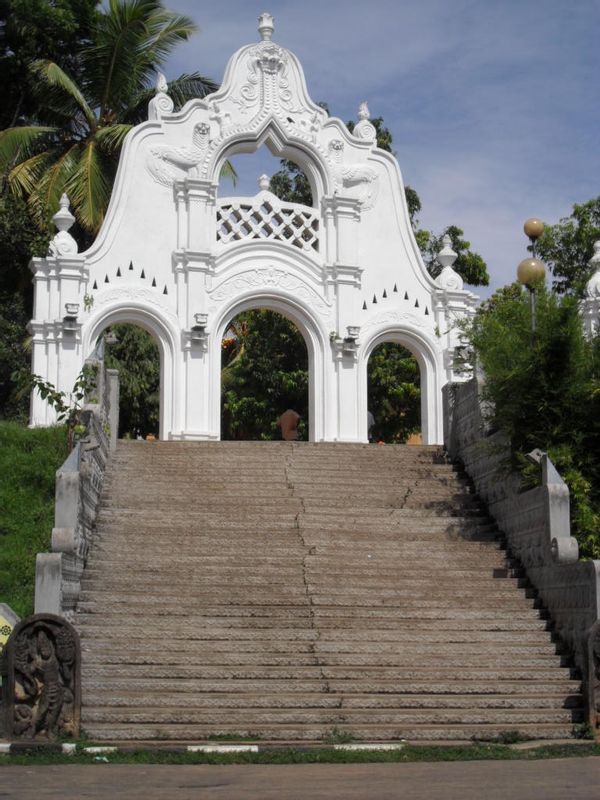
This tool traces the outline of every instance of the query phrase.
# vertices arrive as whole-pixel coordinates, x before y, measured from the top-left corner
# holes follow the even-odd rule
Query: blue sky
[[[418,191],[422,202],[421,225],[437,232],[449,223],[464,227],[466,237],[487,261],[493,282],[489,290],[476,290],[482,295],[513,280],[517,263],[526,255],[522,222],[531,215],[553,222],[570,213],[572,204],[600,195],[600,0],[422,0],[413,3],[372,0],[368,3],[304,0],[265,3],[246,0],[206,3],[174,0],[165,6],[194,18],[201,31],[178,49],[166,66],[167,77],[196,70],[220,82],[230,55],[242,45],[258,40],[257,16],[265,10],[275,15],[275,41],[295,52],[303,65],[309,91],[314,100],[328,102],[332,115],[355,120],[359,103],[367,99],[373,116],[382,115],[391,132],[404,180]],[[277,162],[249,161],[246,166],[235,163],[242,172],[242,193],[253,193],[255,176],[262,166],[273,172]]]

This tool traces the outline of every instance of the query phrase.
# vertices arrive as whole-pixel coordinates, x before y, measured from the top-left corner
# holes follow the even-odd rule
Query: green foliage
[[[21,617],[32,613],[36,554],[48,549],[53,522],[55,485],[55,472],[66,457],[66,429],[62,427],[29,429],[14,423],[0,423],[0,520],[0,572],[1,600],[7,602]]]
[[[308,356],[304,339],[293,324],[278,313],[266,309],[241,313],[231,324],[232,333],[223,340],[222,401],[222,439],[252,439],[269,440],[281,438],[276,423],[280,415],[291,407],[303,417],[298,429],[302,438],[307,438],[308,422]]]
[[[588,263],[593,254],[593,245],[596,240],[600,240],[600,196],[581,204],[576,204],[570,217],[564,218],[554,225],[548,226],[536,244],[537,255],[549,266],[553,276],[553,288],[559,293],[571,292],[580,293],[591,275],[591,270]]]
[[[404,191],[408,209],[410,221],[414,231],[417,231],[418,221],[418,215],[422,209],[422,205],[417,192],[413,188],[406,184]]]
[[[375,439],[391,443],[405,443],[410,435],[421,430],[420,398],[420,371],[417,361],[411,353],[399,344],[391,343],[383,343],[376,348],[371,355],[368,364],[368,399],[369,409],[376,420],[373,432]]]
[[[454,225],[450,225],[438,236],[429,231],[417,231],[417,239],[424,259],[429,272],[434,278],[438,276],[442,269],[435,259],[442,248],[442,240],[444,235],[449,235],[452,241],[452,246],[458,257],[452,267],[463,279],[467,283],[473,286],[489,286],[489,276],[486,263],[480,255],[472,251],[470,242],[462,238],[464,234],[463,230]]]
[[[90,41],[91,29],[97,17],[98,0],[0,0],[0,72],[3,77],[3,101],[0,110],[0,130],[19,124],[24,120],[35,118],[39,111],[39,98],[34,81],[28,73],[28,64],[37,59],[43,58],[51,60],[76,77],[79,67],[77,53],[79,48]]]
[[[30,378],[32,388],[36,390],[45,401],[55,410],[58,424],[66,424],[69,430],[79,424],[84,402],[94,402],[90,395],[97,386],[98,367],[94,365],[85,364],[78,376],[70,393],[57,390],[53,384],[34,374]]]
[[[559,297],[544,290],[538,291],[536,336],[532,337],[529,297],[526,291],[514,285],[495,295],[481,307],[466,333],[486,376],[486,394],[493,404],[492,425],[510,436],[515,466],[523,468],[525,454],[537,447],[547,451],[570,489],[572,529],[584,556],[600,557],[600,339],[587,340],[584,336],[577,301],[574,296]]]
[[[151,334],[136,325],[122,323],[111,326],[111,332],[116,335],[117,342],[106,346],[105,362],[107,367],[119,370],[120,390],[119,436],[135,436],[138,431],[144,436],[149,433],[158,435],[160,400],[160,355],[158,346]]]
[[[0,171],[6,176],[12,192],[27,200],[34,222],[44,228],[57,207],[60,195],[66,191],[70,198],[76,218],[85,231],[94,234],[99,230],[106,210],[122,144],[131,126],[145,119],[155,71],[179,42],[186,41],[196,28],[189,18],[165,10],[160,0],[110,0],[107,7],[96,16],[91,26],[89,42],[82,42],[71,69],[44,56],[27,60],[28,83],[34,87],[38,98],[37,112],[30,124],[12,127],[0,132]],[[213,82],[195,74],[183,76],[172,84],[173,95],[180,101],[203,96],[217,88]]]
[[[292,161],[285,159],[280,160],[281,169],[273,174],[270,180],[270,191],[281,199],[287,202],[302,204],[308,206],[312,206],[313,202],[312,191],[307,177],[301,168]]]

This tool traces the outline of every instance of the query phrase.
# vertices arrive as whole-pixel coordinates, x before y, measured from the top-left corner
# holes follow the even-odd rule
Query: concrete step
[[[256,723],[245,726],[233,724],[208,725],[196,724],[176,724],[88,723],[84,715],[83,724],[93,739],[109,741],[169,740],[180,741],[197,741],[220,735],[260,740],[285,742],[294,741],[327,741],[333,736],[347,735],[353,739],[369,741],[395,741],[399,740],[420,741],[495,741],[510,729],[507,724],[466,723],[439,725],[413,725],[409,723],[392,725],[374,724],[353,725],[344,723],[335,724],[333,728],[323,725],[260,725]],[[531,739],[566,739],[572,737],[573,721],[561,723],[520,723],[517,727],[522,736]]]
[[[192,739],[221,734],[298,741],[324,740],[335,730],[360,739],[468,740],[472,737],[491,738],[506,730],[548,739],[568,736],[581,717],[580,682],[572,678],[569,659],[561,654],[526,585],[519,565],[506,559],[497,531],[464,475],[448,463],[440,447],[421,447],[291,443],[217,443],[121,442],[109,467],[76,619],[82,641],[83,726],[94,739]]]
[[[553,671],[551,680],[491,679],[487,676],[475,679],[471,674],[464,678],[452,673],[448,676],[442,674],[436,678],[420,676],[392,681],[356,681],[352,684],[340,681],[325,681],[320,679],[289,681],[267,680],[205,680],[201,683],[194,677],[179,676],[176,684],[178,692],[184,695],[220,696],[239,697],[241,702],[248,697],[266,697],[271,698],[300,694],[321,694],[326,697],[337,697],[340,691],[345,698],[366,695],[383,700],[388,696],[427,695],[431,696],[478,695],[488,695],[514,697],[533,697],[560,694],[566,696],[576,695],[581,698],[581,682]],[[160,675],[116,675],[111,672],[98,678],[84,670],[82,685],[84,699],[91,693],[106,693],[123,692],[127,693],[147,691],[160,696],[165,689],[164,677]]]
[[[106,708],[125,707],[129,709],[151,707],[163,709],[177,706],[184,703],[186,708],[195,710],[200,713],[206,710],[265,709],[402,709],[531,709],[538,712],[544,709],[581,708],[581,695],[576,692],[566,695],[562,693],[530,695],[508,694],[386,694],[382,695],[356,694],[338,695],[324,692],[302,693],[280,693],[275,695],[214,693],[202,694],[192,692],[116,690],[107,694],[93,691],[87,692],[88,705]]]

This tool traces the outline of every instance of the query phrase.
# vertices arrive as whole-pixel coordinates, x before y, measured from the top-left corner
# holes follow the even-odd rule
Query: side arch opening
[[[384,421],[393,441],[408,441],[412,443],[439,444],[443,442],[443,426],[441,382],[442,367],[439,356],[434,347],[421,335],[410,330],[386,329],[379,331],[365,343],[360,360],[360,398],[359,403],[363,440],[368,439],[369,387],[369,374],[378,381],[380,397],[386,398],[388,405],[386,412],[384,400]],[[373,374],[379,367],[379,375]],[[373,354],[376,359],[370,364]],[[386,383],[390,390],[386,394]],[[379,432],[374,426],[373,433]]]
[[[90,353],[100,337],[105,336],[106,365],[119,371],[120,393],[119,438],[134,438],[152,436],[166,440],[173,429],[173,393],[175,389],[174,372],[175,368],[172,335],[162,321],[145,310],[132,308],[117,308],[93,320],[88,330],[86,350]]]

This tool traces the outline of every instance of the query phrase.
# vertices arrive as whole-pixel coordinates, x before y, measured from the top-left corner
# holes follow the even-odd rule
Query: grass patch
[[[66,431],[64,427],[39,428],[33,429],[12,422],[0,422],[0,544],[0,600],[9,604],[18,615],[25,617],[33,612],[36,553],[49,550],[54,514],[55,472],[67,457]]]
[[[283,748],[256,753],[192,753],[163,750],[142,750],[95,755],[78,752],[72,756],[39,752],[31,755],[0,755],[0,765],[11,765],[102,764],[107,762],[117,764],[163,764],[167,765],[200,764],[288,764],[311,763],[391,763],[495,760],[530,760],[600,756],[600,745],[591,743],[583,745],[547,745],[525,750],[519,750],[503,745],[427,746],[407,745],[401,751],[341,751],[330,748],[308,749]]]

